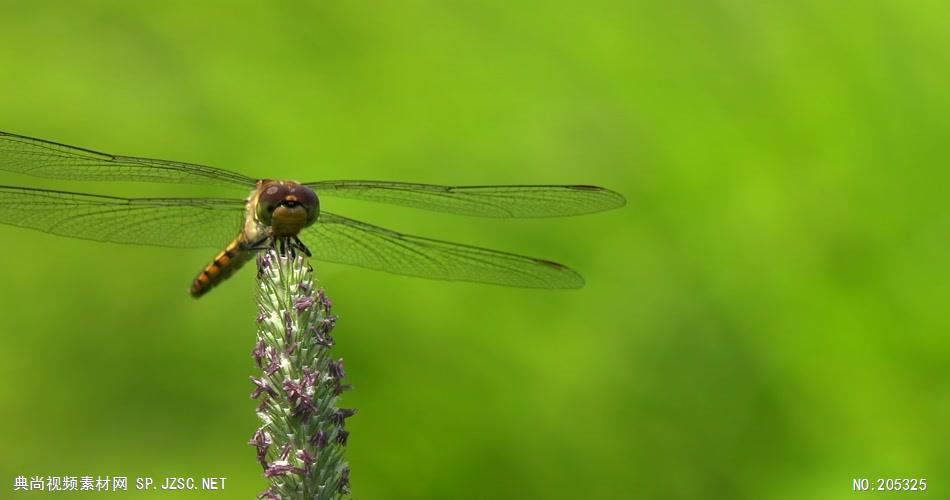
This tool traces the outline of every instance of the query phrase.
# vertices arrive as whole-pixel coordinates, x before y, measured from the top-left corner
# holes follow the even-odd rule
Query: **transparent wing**
[[[221,185],[234,187],[251,188],[255,185],[255,180],[240,174],[207,166],[162,160],[114,155],[4,132],[0,132],[0,170],[8,171],[40,177],[74,180],[107,181],[138,181]]]
[[[402,234],[358,221],[325,212],[321,212],[317,223],[300,234],[316,259],[359,266],[394,273],[435,279],[469,281],[521,287],[544,288],[578,288],[583,286],[584,279],[573,270],[555,262],[470,246]]]
[[[242,227],[244,215],[244,203],[238,200],[200,198],[123,198],[15,187],[0,186],[0,223],[29,228],[58,235],[99,241],[173,247],[209,247],[222,248],[237,236]]]
[[[620,207],[625,204],[625,199],[618,193],[601,187],[581,185],[519,185],[497,186],[449,186],[425,184],[373,181],[324,181],[305,184],[322,196],[334,196],[386,203],[422,209],[472,216],[510,218],[555,217],[591,213]]]

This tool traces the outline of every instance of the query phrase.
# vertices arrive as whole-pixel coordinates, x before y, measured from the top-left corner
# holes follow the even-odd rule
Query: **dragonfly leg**
[[[268,245],[262,249],[270,249],[281,256],[287,256],[287,250],[286,238],[279,238],[269,237],[267,241]]]
[[[300,250],[302,253],[308,257],[312,257],[312,254],[308,247],[300,240],[298,236],[293,236],[293,242],[296,248]]]
[[[268,236],[250,245],[250,248],[254,250],[274,250],[278,255],[285,256],[289,256],[296,259],[298,252],[308,257],[313,256],[308,247],[297,236],[287,237],[278,237]]]
[[[273,249],[274,248],[269,236],[265,236],[256,241],[249,244],[248,249],[256,251]]]

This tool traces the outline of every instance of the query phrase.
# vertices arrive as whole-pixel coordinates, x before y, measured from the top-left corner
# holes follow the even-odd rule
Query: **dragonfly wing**
[[[247,188],[254,187],[255,180],[243,175],[217,168],[173,161],[114,155],[9,133],[0,132],[0,170],[8,171],[40,177],[75,180],[104,181],[143,181],[169,183],[208,184]]]
[[[0,186],[0,223],[29,228],[64,236],[107,242],[190,248],[205,247],[222,248],[240,232],[244,218],[244,203],[239,200],[200,198],[125,198],[15,187]]]
[[[543,288],[578,288],[583,286],[584,279],[572,269],[550,261],[481,248],[403,234],[322,211],[317,222],[300,234],[316,259],[332,262],[359,266],[394,273],[434,279],[469,281],[520,287]]]
[[[625,204],[625,199],[618,193],[601,187],[580,185],[445,186],[441,185],[372,181],[324,181],[305,184],[322,196],[334,196],[386,203],[422,209],[472,216],[509,218],[555,217],[591,213],[620,207]]]

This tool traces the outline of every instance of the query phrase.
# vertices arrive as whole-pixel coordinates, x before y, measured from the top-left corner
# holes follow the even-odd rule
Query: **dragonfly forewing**
[[[449,186],[429,184],[374,181],[324,181],[305,184],[322,196],[332,196],[378,202],[462,215],[501,218],[520,218],[557,217],[592,213],[622,207],[626,200],[618,193],[601,187],[582,185],[507,185],[485,186]]]
[[[109,154],[53,142],[4,132],[0,132],[0,170],[40,177],[84,181],[138,181],[170,183],[208,184],[233,187],[250,188],[254,186],[255,179],[223,169],[181,162]]]

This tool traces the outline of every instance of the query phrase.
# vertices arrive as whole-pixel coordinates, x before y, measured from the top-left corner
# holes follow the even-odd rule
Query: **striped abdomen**
[[[237,270],[254,257],[256,251],[244,247],[243,233],[230,243],[225,250],[218,254],[214,259],[195,279],[189,291],[193,297],[198,298],[229,277]]]

